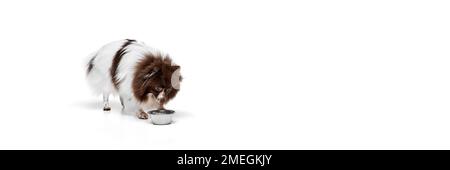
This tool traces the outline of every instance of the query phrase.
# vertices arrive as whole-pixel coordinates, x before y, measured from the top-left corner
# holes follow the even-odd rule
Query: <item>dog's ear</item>
[[[155,66],[152,70],[151,68],[151,71],[147,73],[144,77],[144,79],[148,79],[152,77],[157,73],[159,72],[160,68],[156,67]]]
[[[180,87],[180,83],[182,79],[180,72],[180,67],[178,66],[171,66],[172,71],[171,80],[171,84],[174,89],[179,89]]]

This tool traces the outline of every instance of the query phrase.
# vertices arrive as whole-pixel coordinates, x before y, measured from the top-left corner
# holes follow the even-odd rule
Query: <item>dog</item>
[[[110,94],[117,94],[120,98],[124,113],[132,114],[136,114],[139,119],[148,119],[148,114],[143,110],[152,109],[164,109],[164,105],[176,96],[180,88],[180,83],[182,79],[180,72],[180,66],[173,63],[169,55],[165,54],[154,48],[147,46],[142,42],[130,39],[125,39],[108,43],[90,56],[87,65],[87,80],[89,85],[97,95],[103,94],[103,111],[110,111],[109,98]]]

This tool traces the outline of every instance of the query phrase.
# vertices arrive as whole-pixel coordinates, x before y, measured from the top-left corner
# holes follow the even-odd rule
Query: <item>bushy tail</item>
[[[87,66],[86,70],[87,68],[86,74],[89,74],[92,70],[94,67],[94,61],[96,57],[96,54],[93,54],[89,56],[89,61],[87,62]]]
[[[96,57],[96,53],[94,53],[90,55],[89,56],[86,63],[86,76],[87,82],[90,87],[94,93],[95,94],[101,94],[102,92],[101,87],[103,86],[104,80],[101,79],[101,75],[99,75],[98,71],[96,71],[94,63]]]

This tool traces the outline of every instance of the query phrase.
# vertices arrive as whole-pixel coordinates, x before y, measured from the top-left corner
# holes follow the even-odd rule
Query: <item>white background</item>
[[[105,1],[16,0],[0,2],[0,72],[1,76],[0,101],[0,149],[450,149],[450,79],[450,2],[425,0],[329,1],[233,0],[219,1],[205,0],[155,1],[143,0]],[[102,111],[101,97],[92,95],[85,81],[85,65],[87,56],[106,43],[123,38],[137,39],[169,53],[181,67],[184,78],[180,93],[167,107],[177,111],[174,125],[156,126],[130,115],[122,115],[117,97],[112,99],[112,110],[109,114]]]

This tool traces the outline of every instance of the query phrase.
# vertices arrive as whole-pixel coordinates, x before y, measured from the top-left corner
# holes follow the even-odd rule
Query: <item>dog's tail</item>
[[[94,67],[94,61],[96,57],[96,55],[98,54],[94,53],[88,56],[89,60],[86,65],[86,73],[87,75],[91,72]]]

